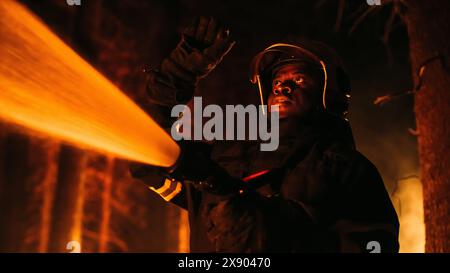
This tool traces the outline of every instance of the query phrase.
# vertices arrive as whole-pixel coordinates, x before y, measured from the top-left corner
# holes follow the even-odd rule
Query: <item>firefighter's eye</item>
[[[304,78],[300,76],[299,76],[294,79],[294,80],[296,84],[300,84],[304,83]]]
[[[282,83],[281,81],[277,80],[276,79],[273,83],[274,88],[275,87],[279,87]]]

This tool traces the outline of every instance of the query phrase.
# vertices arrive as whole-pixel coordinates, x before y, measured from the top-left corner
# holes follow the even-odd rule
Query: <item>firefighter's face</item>
[[[317,103],[317,84],[312,75],[305,70],[304,66],[296,64],[288,64],[278,69],[275,73],[272,80],[272,91],[268,99],[269,110],[274,105],[279,105],[279,115],[280,119],[290,117],[301,117],[312,111]]]

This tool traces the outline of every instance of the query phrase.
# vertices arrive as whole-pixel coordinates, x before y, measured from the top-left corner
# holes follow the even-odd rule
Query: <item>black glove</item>
[[[160,105],[171,107],[179,103],[185,103],[191,99],[194,93],[198,80],[206,76],[220,63],[224,56],[228,53],[235,43],[232,38],[229,30],[220,24],[213,18],[200,17],[183,31],[181,39],[177,46],[163,62],[158,70],[149,70],[148,77],[147,90],[150,102]]]
[[[186,82],[194,83],[199,79],[204,77],[209,73],[220,63],[222,59],[229,51],[235,43],[231,37],[229,30],[212,18],[200,17],[194,23],[190,25],[183,31],[181,40],[175,49],[173,50],[168,58],[164,60],[161,66],[161,72],[173,75]]]
[[[137,179],[142,182],[147,186],[157,189],[163,186],[166,179],[170,178],[167,172],[162,168],[150,165],[138,163],[132,162],[134,163],[130,163],[129,168],[130,173],[133,178]]]
[[[175,165],[169,168],[158,167],[144,164],[134,163],[130,165],[130,172],[132,177],[140,180],[150,187],[158,188],[162,186],[167,178],[176,181],[192,183],[196,189],[218,195],[227,196],[238,194],[240,190],[246,189],[246,185],[240,180],[231,176],[221,167],[209,157],[210,148],[208,144],[200,142],[180,142],[181,154]]]

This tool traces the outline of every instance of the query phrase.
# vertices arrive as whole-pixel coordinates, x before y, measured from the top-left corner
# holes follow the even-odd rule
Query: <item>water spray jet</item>
[[[1,0],[0,5],[0,74],[0,119],[48,135],[77,146],[86,147],[121,158],[164,167],[172,166],[179,156],[180,148],[158,124],[107,79],[53,33],[45,24],[22,5],[12,0]]]

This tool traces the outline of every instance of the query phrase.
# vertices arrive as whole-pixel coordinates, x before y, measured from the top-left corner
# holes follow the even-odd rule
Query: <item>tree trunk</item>
[[[80,213],[82,213],[83,191],[84,184],[80,183],[85,160],[85,154],[84,152],[69,146],[62,146],[59,156],[59,166],[57,182],[54,195],[55,195],[52,216],[52,224],[50,230],[50,234],[48,252],[69,252],[66,248],[67,244],[73,240],[81,243],[80,232],[81,227],[76,223],[80,223]]]
[[[405,2],[406,7],[404,15],[410,42],[410,54],[412,70],[415,82],[418,82],[417,72],[420,66],[428,59],[438,54],[442,54],[445,62],[435,61],[428,64],[423,75],[423,85],[415,96],[415,108],[417,127],[419,134],[418,139],[424,198],[424,215],[426,227],[426,252],[450,252],[450,145],[450,80],[448,66],[448,59],[450,55],[450,39],[448,35],[450,31],[450,23],[448,19],[450,14],[450,2],[446,0],[409,0]]]
[[[2,195],[0,201],[0,252],[20,252],[22,244],[24,240],[26,215],[25,214],[27,201],[25,188],[27,176],[27,152],[29,148],[29,138],[25,135],[13,133],[6,136],[4,145],[5,153],[5,161],[2,167],[6,172],[1,182],[2,184]]]

